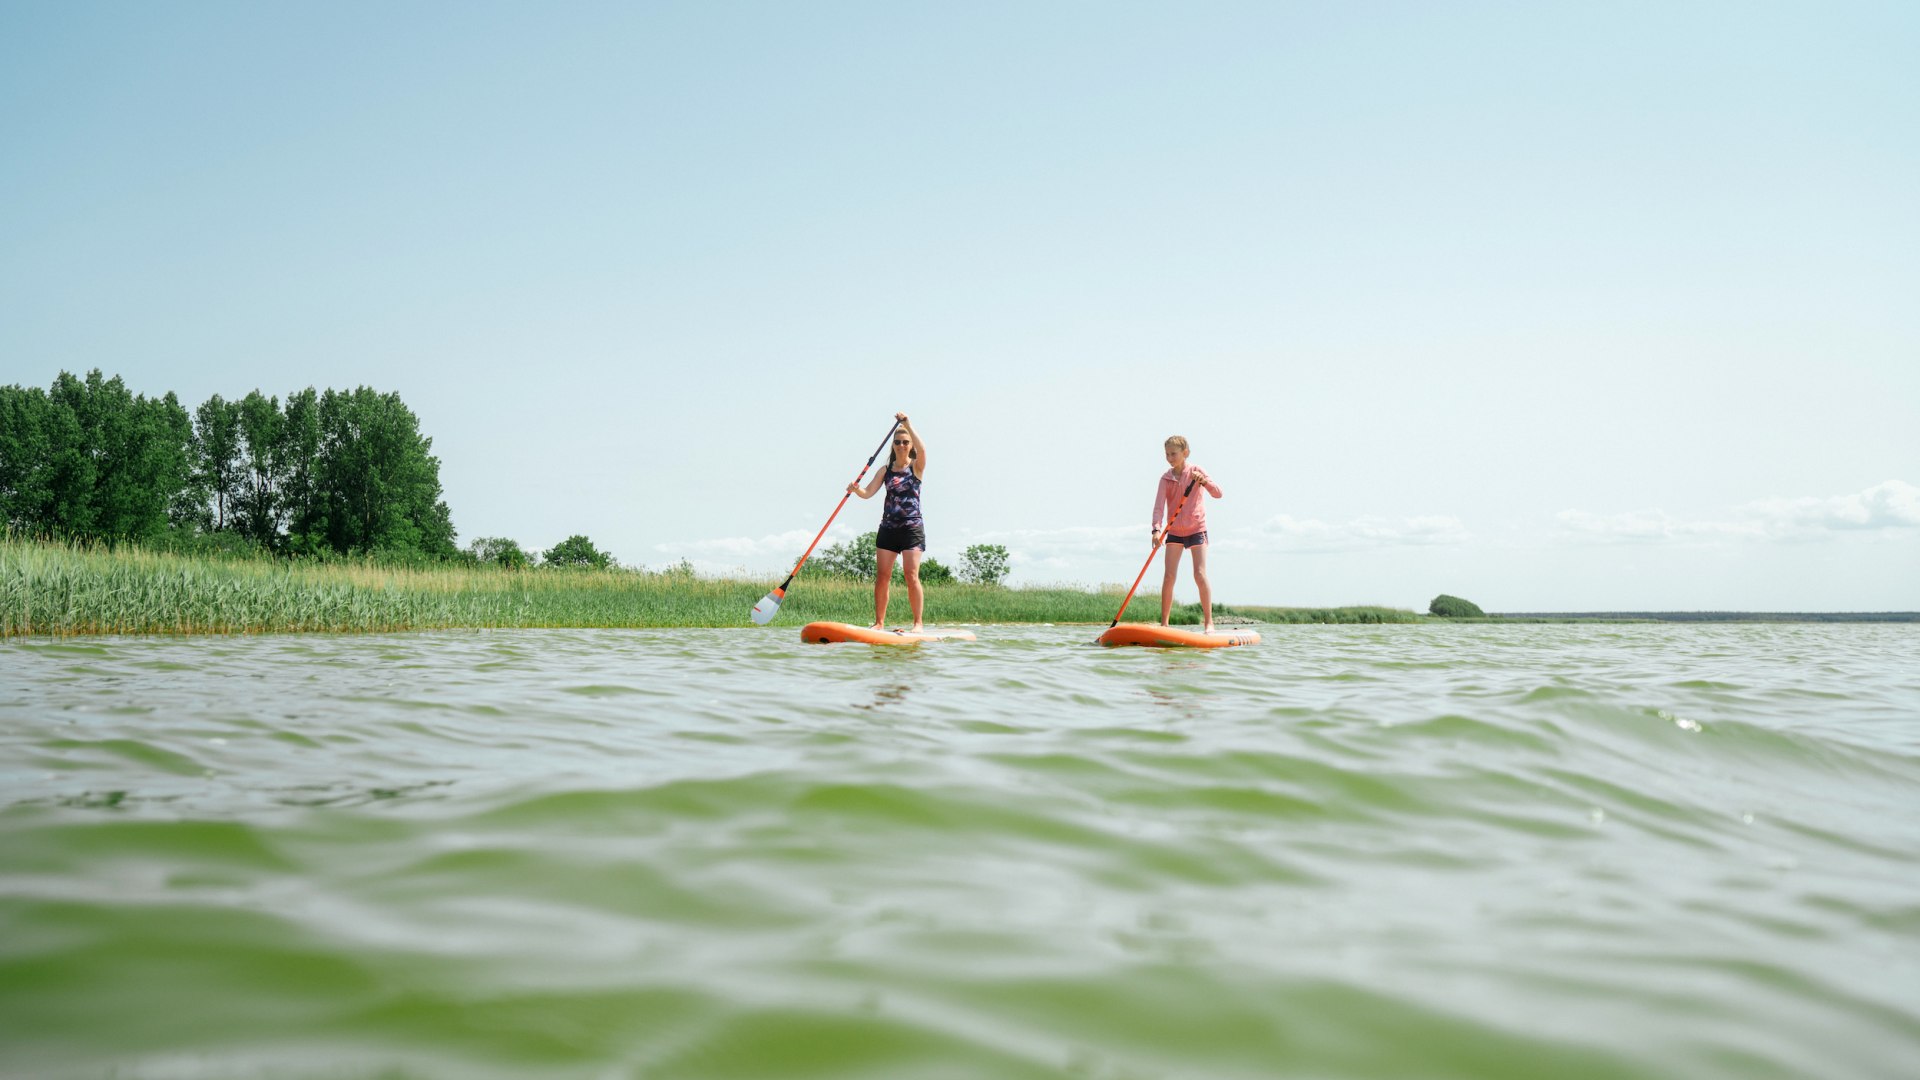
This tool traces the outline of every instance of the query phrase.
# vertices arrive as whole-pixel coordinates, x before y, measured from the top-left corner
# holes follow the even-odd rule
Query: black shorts
[[[925,551],[924,528],[917,526],[883,526],[877,531],[876,549],[899,553],[909,550]]]
[[[1207,534],[1204,529],[1196,533],[1183,535],[1166,534],[1163,541],[1168,544],[1176,544],[1186,547],[1200,546],[1207,544]]]

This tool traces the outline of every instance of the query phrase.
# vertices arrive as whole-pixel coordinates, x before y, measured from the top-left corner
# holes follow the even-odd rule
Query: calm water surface
[[[1092,628],[982,628],[982,641],[905,650],[802,645],[793,629],[438,633],[406,636],[40,641],[0,644],[0,1075],[62,1077],[1689,1077],[1911,1077],[1920,1068],[1920,626],[1268,627],[1263,646],[1208,654],[1095,649]]]

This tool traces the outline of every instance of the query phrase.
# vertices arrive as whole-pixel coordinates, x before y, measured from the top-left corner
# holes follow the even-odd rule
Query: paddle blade
[[[768,625],[778,613],[781,604],[784,598],[784,590],[776,589],[764,596],[753,608],[751,614],[752,621],[757,625]]]

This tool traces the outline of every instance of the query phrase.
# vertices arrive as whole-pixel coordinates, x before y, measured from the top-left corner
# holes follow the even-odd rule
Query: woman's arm
[[[913,443],[913,449],[917,452],[911,466],[916,478],[923,478],[927,460],[927,449],[924,442],[914,429],[906,413],[896,413],[896,418]]]
[[[850,494],[855,494],[864,500],[872,498],[884,480],[889,463],[874,473],[873,478],[867,482],[864,488],[860,487],[857,481],[848,483],[846,490]]]

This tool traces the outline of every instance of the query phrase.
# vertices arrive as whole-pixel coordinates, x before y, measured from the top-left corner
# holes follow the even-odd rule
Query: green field
[[[683,573],[637,571],[505,570],[487,567],[395,567],[372,561],[313,563],[263,557],[200,556],[0,539],[0,636],[39,635],[366,632],[461,628],[656,627],[748,626],[751,606],[777,581],[703,578]],[[1110,589],[1022,588],[945,584],[927,586],[927,618],[936,623],[1104,623],[1112,618],[1122,595]],[[865,581],[802,574],[791,590],[775,625],[798,625],[814,619],[865,622],[872,616],[871,584]],[[1218,607],[1219,618],[1279,622],[1421,621],[1410,612],[1378,608],[1299,609]],[[1141,593],[1127,610],[1131,621],[1157,617],[1158,594]],[[889,621],[903,622],[908,614],[904,587],[895,586]],[[1193,604],[1176,610],[1175,622],[1197,622]]]

